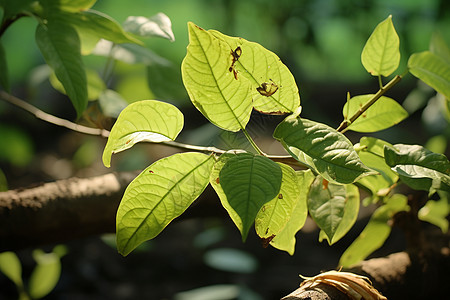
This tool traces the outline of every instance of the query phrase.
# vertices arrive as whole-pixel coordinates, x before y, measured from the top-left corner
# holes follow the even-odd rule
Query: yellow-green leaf
[[[182,129],[184,122],[184,118],[181,112],[174,106],[168,103],[152,100],[144,100],[130,104],[121,112],[112,129],[103,153],[103,162],[106,167],[110,167],[111,155],[127,149],[131,147],[135,144],[142,141],[159,142],[174,140]]]
[[[189,152],[176,154],[159,160],[147,168],[130,183],[125,192],[118,209],[116,221],[117,229],[117,243],[118,251],[123,255],[127,255],[144,241],[154,238],[174,219],[183,213],[206,188],[214,161],[213,156],[200,153]]]
[[[213,124],[223,129],[235,132],[244,129],[249,120],[252,109],[252,105],[251,86],[248,80],[235,79],[233,73],[229,71],[231,60],[230,47],[224,42],[218,39],[208,32],[189,21],[188,25],[190,42],[187,49],[187,54],[182,63],[182,74],[183,82],[190,98],[195,107]]]
[[[300,105],[300,98],[298,88],[294,78],[287,66],[282,63],[279,57],[259,44],[248,41],[242,38],[228,36],[214,30],[210,30],[209,32],[229,45],[230,53],[235,52],[239,47],[239,56],[235,55],[230,64],[229,72],[235,73],[238,78],[242,76],[250,81],[252,88],[253,105],[255,109],[263,113],[274,114],[293,113]]]
[[[394,72],[398,67],[400,61],[399,38],[395,30],[392,20],[391,14],[387,19],[378,24],[366,43],[363,49],[361,57],[362,64],[369,73],[374,76],[388,76]]]

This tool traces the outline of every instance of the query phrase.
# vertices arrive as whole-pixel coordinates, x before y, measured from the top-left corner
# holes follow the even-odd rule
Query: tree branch
[[[13,250],[28,247],[36,247],[47,243],[62,242],[81,237],[109,232],[115,232],[115,215],[121,198],[126,187],[138,173],[129,173],[112,173],[96,177],[83,179],[75,178],[48,183],[32,188],[7,191],[0,193],[0,251]]]

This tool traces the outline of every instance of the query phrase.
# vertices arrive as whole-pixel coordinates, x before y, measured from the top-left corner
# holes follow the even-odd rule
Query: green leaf
[[[277,196],[281,186],[282,176],[281,167],[276,163],[265,157],[248,153],[242,153],[234,154],[225,152],[215,164],[210,178],[210,182],[218,195],[222,204],[241,233],[244,241],[248,234],[248,232],[256,217],[258,212],[263,205]]]
[[[296,173],[290,166],[280,163],[277,164],[281,167],[282,175],[282,180],[279,192],[273,199],[263,205],[256,216],[255,223],[255,229],[258,236],[264,239],[270,239],[271,240],[279,234],[284,228],[291,217],[297,203],[300,198],[300,193],[298,183],[298,178]]]
[[[400,61],[399,38],[395,30],[392,20],[391,14],[387,19],[378,24],[366,43],[362,51],[361,60],[364,67],[371,75],[376,76],[382,75],[387,77],[393,73],[398,67]]]
[[[408,63],[409,72],[430,86],[438,92],[444,95],[448,99],[450,99],[450,62],[439,56],[429,51],[423,51],[425,52],[416,53],[410,56]]]
[[[251,42],[239,37],[231,37],[214,30],[210,30],[209,32],[217,38],[223,41],[229,45],[229,53],[231,53],[239,47],[239,57],[233,59],[233,55],[230,55],[229,67],[229,72],[234,73],[235,71],[238,78],[243,77],[250,81],[252,88],[252,96],[254,109],[266,114],[276,114],[293,113],[300,105],[300,98],[298,88],[294,78],[287,66],[283,64],[278,56],[257,43]],[[264,92],[264,86],[267,90],[272,89],[269,93]]]
[[[3,23],[4,20],[12,18],[21,13],[28,12],[32,9],[31,5],[36,1],[32,0],[24,0],[16,1],[2,0],[0,4],[3,8],[4,12],[3,13],[3,17],[4,18],[0,19]]]
[[[308,214],[307,203],[307,195],[311,184],[315,178],[311,170],[304,171],[296,171],[297,178],[297,182],[299,194],[293,211],[286,225],[279,234],[274,237],[269,244],[276,248],[287,252],[291,255],[293,255],[295,251],[295,247],[296,241],[295,236],[300,229],[304,226]],[[283,183],[282,186],[283,189]]]
[[[317,176],[311,186],[308,195],[308,209],[311,216],[319,227],[325,234],[330,245],[336,242],[345,235],[352,226],[356,220],[357,214],[359,210],[359,193],[355,186],[347,186],[330,183],[325,180],[321,176]]]
[[[28,288],[30,296],[34,299],[38,299],[43,297],[47,295],[54,289],[60,278],[61,272],[61,266],[60,257],[55,253],[46,253],[39,249],[33,251],[33,256],[37,264],[30,277]]]
[[[163,13],[159,13],[149,18],[141,16],[129,16],[126,20],[123,25],[124,30],[126,31],[142,37],[161,37],[170,40],[172,43],[175,39],[172,29],[172,25],[171,21],[169,17]]]
[[[71,24],[79,31],[89,35],[111,41],[115,43],[133,43],[143,45],[143,43],[129,34],[125,32],[118,22],[109,16],[100,12],[93,10],[88,10],[75,13],[60,12],[62,18]]]
[[[87,81],[83,63],[80,52],[80,43],[78,35],[74,28],[57,16],[49,18],[46,26],[41,24],[37,26],[36,35],[36,41],[45,60],[55,73],[57,78],[62,84],[74,107],[79,118],[87,106]]]
[[[371,174],[371,170],[364,166],[360,160],[350,141],[341,133],[326,125],[292,115],[287,117],[284,121],[279,124],[275,130],[274,137],[282,143],[285,148],[294,158],[307,165],[320,174],[328,181],[336,183],[348,184],[353,182],[363,176]]]
[[[448,231],[449,226],[449,222],[446,217],[450,214],[450,205],[448,197],[441,197],[441,199],[437,201],[432,200],[428,200],[426,204],[419,210],[418,214],[418,218],[423,221],[426,221],[439,227],[445,235]]]
[[[321,241],[326,238],[330,246],[340,240],[352,227],[356,221],[358,215],[360,204],[360,197],[358,188],[354,184],[344,185],[345,191],[345,195],[344,212],[337,227],[334,232],[332,238],[330,239],[325,231],[321,229],[319,236],[319,241]],[[326,204],[331,206],[334,204]],[[330,212],[333,213],[334,211]]]
[[[392,147],[384,147],[384,155],[386,163],[398,174],[401,180],[414,189],[425,190],[432,192],[435,190],[450,191],[450,165],[449,161],[445,155],[432,152],[422,146],[416,145],[411,145],[397,144]]]
[[[405,109],[393,99],[383,96],[382,96],[363,114],[361,116],[348,126],[348,129],[359,132],[376,132],[390,127],[404,120],[408,115]],[[361,95],[353,97],[344,105],[343,112],[344,119],[348,119],[352,116],[366,103],[375,95],[369,94],[367,95]]]
[[[4,50],[3,44],[0,41],[0,85],[5,91],[10,92],[10,85],[8,73],[8,67],[6,58],[6,54]]]
[[[170,104],[154,100],[143,100],[128,105],[120,114],[112,129],[103,153],[103,162],[106,167],[110,167],[111,155],[114,153],[118,153],[131,147],[135,144],[142,141],[158,142],[174,140],[182,129],[184,122],[184,118],[181,112],[174,106]]]
[[[64,11],[71,12],[78,12],[90,9],[96,2],[98,0],[59,0],[60,9]]]
[[[143,171],[127,188],[118,209],[117,216],[117,246],[120,253],[125,256],[143,242],[155,237],[175,218],[182,214],[206,188],[214,161],[213,156],[200,153],[180,153],[162,159],[154,163]]]
[[[271,160],[263,156],[246,153],[241,153],[227,159],[219,174],[220,184],[232,209],[238,214],[242,222],[242,228],[239,228],[242,234],[243,239],[245,242],[249,230],[262,206],[277,196],[281,186],[282,176],[282,171],[280,166]]]
[[[360,141],[359,145],[355,145],[355,148],[359,148],[358,154],[362,162],[371,169],[376,170],[378,174],[366,176],[358,180],[357,183],[369,189],[374,196],[381,196],[385,190],[387,192],[392,185],[397,182],[398,176],[386,163],[384,159],[384,146],[388,146],[391,147],[392,145],[382,140],[371,137],[363,137]]]
[[[187,49],[187,54],[182,63],[182,74],[183,82],[190,98],[195,107],[212,123],[222,129],[235,132],[244,129],[249,120],[252,109],[251,85],[249,84],[248,80],[236,79],[229,70],[231,63],[230,47],[224,42],[218,39],[203,29],[190,22],[188,24],[190,42]]]
[[[22,267],[20,261],[17,256],[14,252],[8,252],[10,251],[6,252],[0,253],[0,271],[7,277],[16,284],[17,287],[21,287],[23,286],[22,275]]]
[[[349,267],[363,260],[373,252],[382,246],[389,235],[391,231],[391,226],[389,225],[389,221],[395,213],[402,211],[408,211],[409,207],[407,204],[407,199],[406,195],[396,194],[389,198],[386,204],[378,208],[372,215],[368,223],[361,233],[351,245],[346,250],[340,258],[339,265],[345,267]]]
[[[88,100],[97,100],[102,92],[106,89],[106,85],[95,70],[90,69],[86,69],[87,88],[88,96]],[[51,85],[57,90],[64,94],[67,94],[61,82],[59,81],[54,72],[52,72],[49,78]]]

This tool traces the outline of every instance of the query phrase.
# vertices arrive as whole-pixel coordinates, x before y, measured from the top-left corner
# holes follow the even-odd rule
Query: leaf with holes
[[[271,237],[276,237],[284,228],[291,217],[300,196],[298,182],[296,173],[290,166],[280,163],[277,164],[281,167],[282,175],[282,180],[279,193],[270,201],[264,204],[257,214],[255,221],[255,229],[258,236],[264,239]]]
[[[298,196],[296,200],[295,205],[290,217],[282,231],[278,234],[270,241],[270,245],[276,248],[287,252],[291,255],[294,255],[296,240],[295,236],[300,229],[304,226],[308,214],[307,203],[307,196],[310,186],[314,179],[314,176],[310,169],[304,171],[296,171],[297,182]]]
[[[386,163],[390,166],[393,171],[397,173],[402,181],[414,189],[430,191],[440,190],[450,192],[450,164],[448,158],[442,154],[435,153],[419,145],[411,145],[397,144],[392,147],[384,147],[384,155]]]
[[[374,132],[386,129],[400,122],[409,116],[405,109],[393,99],[382,96],[363,114],[361,116],[348,126],[348,129],[359,132]],[[361,95],[353,97],[347,101],[343,108],[343,115],[346,120],[353,115],[366,103],[374,96],[372,93],[367,95]]]
[[[184,122],[184,118],[181,112],[174,106],[167,103],[154,100],[144,100],[130,104],[121,112],[112,129],[103,153],[103,162],[106,167],[110,167],[111,155],[125,150],[131,147],[135,144],[142,141],[159,142],[174,140],[182,129]]]
[[[277,196],[280,190],[282,178],[282,174],[281,167],[276,163],[265,157],[248,153],[239,153],[234,155],[227,154],[216,163],[213,173],[212,171],[213,176],[218,175],[216,178],[210,178],[213,186],[220,198],[223,206],[228,212],[230,216],[241,233],[243,240],[247,239],[248,231],[254,222],[258,212],[262,206]]]
[[[392,20],[391,14],[387,19],[378,24],[366,43],[363,49],[361,57],[362,64],[369,73],[374,76],[388,76],[394,72],[398,67],[400,61],[399,38],[395,30]]]
[[[155,237],[175,218],[182,214],[204,190],[208,184],[210,175],[214,162],[213,156],[200,153],[180,153],[160,160],[148,167],[130,183],[125,192],[117,212],[117,246],[120,253],[125,256],[143,242]]]
[[[382,246],[389,235],[391,231],[391,226],[389,225],[389,221],[395,213],[402,211],[408,211],[409,207],[407,204],[407,196],[399,194],[395,194],[387,200],[386,204],[375,210],[366,226],[361,233],[351,245],[346,250],[340,258],[339,265],[345,267],[349,267],[363,260],[373,252]]]
[[[236,73],[237,78],[243,77],[251,83],[252,89],[253,106],[257,110],[263,113],[274,114],[293,113],[300,105],[300,98],[298,88],[294,78],[287,66],[283,64],[278,56],[257,43],[251,42],[241,38],[228,36],[213,30],[208,31],[229,46],[229,55],[230,59],[228,72]],[[236,49],[240,49],[240,55],[238,56],[232,54]]]
[[[251,84],[246,80],[236,80],[232,73],[228,70],[231,63],[230,47],[224,42],[216,38],[210,33],[190,22],[188,23],[189,37],[190,42],[187,49],[187,54],[182,63],[182,76],[183,82],[190,98],[195,107],[212,123],[222,129],[235,132],[244,129],[249,120],[252,109]]]
[[[312,168],[327,180],[333,182],[345,184],[351,183],[364,176],[369,175],[374,173],[363,164],[360,160],[350,141],[341,133],[324,124],[319,123],[291,115],[278,125],[274,133],[274,137],[281,142],[287,151],[296,159]]]

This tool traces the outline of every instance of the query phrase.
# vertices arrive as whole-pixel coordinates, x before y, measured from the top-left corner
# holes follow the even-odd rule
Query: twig
[[[24,101],[4,91],[0,91],[0,98],[6,101],[27,111],[32,114],[37,118],[50,123],[60,126],[65,127],[74,131],[86,134],[92,135],[96,135],[104,137],[109,137],[109,131],[104,129],[94,128],[81,125],[75,123],[52,115],[47,113]]]
[[[51,115],[20,99],[4,91],[0,91],[0,98],[31,113],[37,118],[46,122],[67,128],[74,131],[86,134],[108,137],[110,133],[108,130],[89,127],[77,124],[73,122]],[[167,146],[174,147],[179,149],[210,153],[222,154],[228,151],[214,147],[199,146],[172,141],[159,143]],[[289,155],[284,156],[278,155],[265,155],[270,159],[277,162],[281,162],[292,165],[304,167],[302,164]]]
[[[379,91],[363,106],[349,119],[342,122],[336,130],[340,132],[341,132],[345,131],[350,124],[351,124],[359,117],[382,96],[386,93],[385,92],[391,88],[400,81],[402,77],[398,75],[397,75],[388,83],[384,86],[380,87]]]

